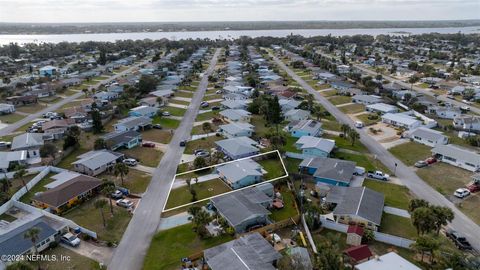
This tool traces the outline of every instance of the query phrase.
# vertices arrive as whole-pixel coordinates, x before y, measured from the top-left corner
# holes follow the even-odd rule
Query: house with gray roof
[[[147,106],[142,105],[131,109],[128,114],[129,114],[129,116],[143,117],[147,117],[152,118],[157,115],[158,111],[158,108]]]
[[[40,156],[39,150],[44,144],[43,134],[41,133],[28,133],[28,132],[14,137],[12,142],[11,149],[12,150],[18,150],[16,151],[22,150],[26,150],[27,152],[27,158],[39,158]]]
[[[217,146],[218,150],[222,151],[228,158],[233,159],[237,159],[246,157],[258,154],[261,151],[256,147],[258,144],[257,142],[247,137],[243,136],[242,137],[238,137],[222,140],[215,142]]]
[[[241,109],[227,109],[222,111],[221,110],[220,115],[225,119],[226,119],[231,122],[246,122],[246,123],[250,122],[251,118],[251,113],[245,110]]]
[[[121,148],[130,149],[137,146],[141,143],[142,138],[140,133],[134,130],[131,130],[127,131],[117,131],[111,132],[101,137],[105,140],[105,141],[107,145],[108,149],[114,151]]]
[[[462,112],[460,108],[455,106],[432,106],[427,109],[427,113],[433,114],[440,118],[445,119],[453,119],[462,115]]]
[[[27,164],[27,151],[25,150],[20,150],[18,151],[0,152],[0,172],[4,172],[4,173],[8,172],[8,170],[16,165],[23,165]]]
[[[352,97],[352,102],[355,103],[366,105],[377,104],[375,103],[380,103],[384,100],[379,96],[373,95],[356,95]]]
[[[221,216],[234,228],[237,233],[242,233],[248,231],[249,228],[259,225],[266,225],[271,223],[268,217],[271,213],[267,208],[271,206],[273,199],[260,190],[255,187],[241,190],[210,199],[212,205],[220,216]]]
[[[371,112],[384,114],[389,113],[395,113],[399,112],[399,109],[395,106],[389,104],[383,103],[374,103],[376,104],[367,105],[366,107],[366,111]]]
[[[284,113],[290,110],[292,110],[296,108],[300,105],[301,102],[298,101],[293,99],[280,99],[279,102],[279,104],[281,108]]]
[[[120,132],[121,131],[132,131],[130,130],[139,131],[144,130],[152,125],[152,119],[147,117],[139,117],[131,116],[133,117],[128,117],[120,120],[115,124],[113,125],[115,130],[116,131]]]
[[[94,151],[90,151],[78,156],[78,160],[72,163],[74,166],[74,170],[81,173],[92,176],[95,176],[108,170],[112,168],[116,163],[118,161],[123,158],[123,154],[117,152],[113,152],[105,150],[96,150]]]
[[[300,150],[302,150],[303,157],[328,157],[335,146],[335,141],[333,140],[316,137],[310,136],[303,136],[295,142],[295,147]]]
[[[287,132],[288,132],[294,137],[299,138],[303,136],[320,136],[322,133],[322,123],[318,121],[312,120],[301,120],[299,121],[291,121],[286,127]]]
[[[10,114],[14,112],[15,112],[15,106],[11,104],[1,103],[0,104],[0,115]]]
[[[275,262],[283,256],[274,249],[272,245],[258,233],[247,234],[237,239],[231,241],[205,250],[204,255],[205,261],[212,270],[276,270]]]
[[[453,124],[455,128],[470,132],[480,132],[480,117],[471,115],[460,115],[462,116],[455,117],[453,120]]]
[[[224,137],[231,138],[240,137],[244,136],[249,137],[253,135],[254,130],[254,126],[248,123],[238,122],[228,124],[219,126],[219,133],[220,131]]]
[[[248,104],[246,100],[237,100],[233,99],[235,100],[225,100],[221,102],[222,107],[228,109],[246,109]]]
[[[354,223],[376,231],[381,223],[384,205],[384,194],[377,192],[365,187],[349,187],[333,186],[330,190],[326,197],[326,202],[334,205],[333,215],[338,223],[350,224]]]
[[[448,137],[444,135],[443,136],[443,132],[426,128],[424,127],[420,127],[418,128],[407,132],[407,136],[412,140],[419,143],[432,147],[434,147],[440,144],[444,145],[448,143]]]
[[[299,109],[293,109],[284,113],[284,116],[285,120],[290,121],[296,121],[307,120],[310,116],[310,112],[305,110]]]
[[[309,157],[311,158],[305,158],[299,165],[300,171],[307,174],[312,175],[317,182],[320,183],[336,186],[349,186],[354,174],[356,163],[349,161],[337,159],[329,158]]]
[[[466,148],[461,147],[457,145],[451,144],[447,144],[445,145],[438,145],[431,150],[433,155],[440,161],[444,162],[448,164],[468,170],[473,172],[477,172],[480,168],[480,155],[476,152]]]
[[[263,174],[262,170],[262,166],[256,162],[250,159],[244,159],[242,160],[236,161],[219,166],[216,169],[216,171],[222,180],[233,189],[237,189],[252,185],[261,182]]]

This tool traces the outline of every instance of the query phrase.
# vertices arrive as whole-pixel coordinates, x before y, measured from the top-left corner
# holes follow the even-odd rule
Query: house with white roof
[[[238,122],[234,122],[229,124],[219,126],[219,133],[220,131],[224,137],[231,138],[240,137],[244,136],[249,137],[253,135],[254,130],[254,126],[248,123]]]
[[[232,159],[237,159],[246,157],[258,154],[261,151],[256,147],[258,143],[250,138],[243,136],[244,137],[239,137],[222,140],[215,142],[217,146],[218,150],[222,151],[228,158]]]
[[[393,270],[422,270],[414,264],[405,259],[399,255],[395,252],[390,252],[370,260],[358,264],[354,266],[354,270],[386,270],[384,269]]]
[[[293,109],[297,108],[297,107],[302,103],[296,100],[290,99],[280,99],[279,101],[279,105],[280,105],[283,112],[286,112]]]
[[[81,173],[91,176],[95,176],[104,172],[113,167],[124,155],[117,152],[113,152],[105,150],[99,150],[97,151],[90,151],[81,155],[77,157],[79,159],[71,164],[75,165],[74,166],[74,170]]]
[[[11,149],[12,150],[16,151],[25,150],[27,151],[27,157],[28,159],[35,158],[40,158],[40,149],[44,144],[43,134],[39,133],[24,133],[15,137],[14,137],[12,142]]]
[[[139,106],[134,108],[133,108],[128,112],[129,116],[143,117],[147,117],[152,118],[157,115],[158,112],[158,108],[147,106]]]
[[[455,117],[453,120],[453,124],[455,128],[470,132],[479,132],[480,130],[480,117],[476,116],[468,115],[463,115],[461,116]]]
[[[1,103],[0,106],[0,115],[10,114],[14,112],[15,112],[15,106],[12,104]]]
[[[294,121],[307,120],[310,116],[310,112],[305,110],[299,109],[293,109],[284,113],[284,116],[285,120],[290,121]]]
[[[220,115],[225,119],[226,119],[231,122],[246,122],[246,123],[250,122],[251,118],[251,113],[245,110],[241,109],[228,109],[220,112]]]
[[[335,146],[335,141],[333,140],[321,138],[310,136],[301,136],[295,144],[296,149],[302,150],[303,158],[310,157],[328,157]]]
[[[248,104],[246,100],[225,100],[221,102],[222,107],[228,109],[246,109]]]
[[[22,150],[18,151],[0,152],[0,172],[6,173],[11,168],[16,165],[25,165],[27,162],[27,151],[25,150]]]
[[[389,104],[383,103],[374,103],[376,104],[367,105],[366,107],[366,111],[371,112],[384,114],[389,113],[395,113],[399,112],[399,109],[395,106]]]
[[[222,180],[233,189],[237,189],[252,185],[261,182],[263,174],[262,170],[262,166],[256,162],[250,159],[244,159],[242,160],[236,161],[219,166],[216,169],[216,171]]]
[[[437,106],[433,106],[428,108],[427,112],[431,114],[433,114],[440,118],[445,119],[453,119],[462,115],[462,113],[459,107],[450,106],[446,107]]]
[[[480,168],[480,156],[478,153],[466,148],[451,144],[445,145],[438,145],[431,150],[437,159],[448,164],[468,170],[474,172],[478,171]]]
[[[372,95],[356,95],[352,97],[352,102],[355,103],[366,105],[381,103],[383,100],[380,96]]]
[[[402,113],[387,113],[382,116],[382,122],[398,127],[403,128],[408,130],[416,128],[421,126],[422,122],[418,120],[416,119],[418,118]]]
[[[119,120],[116,124],[112,125],[114,126],[115,131],[128,131],[133,130],[137,131],[142,130],[151,126],[152,124],[152,119],[147,117],[139,117],[131,116],[133,117],[129,117]]]
[[[407,132],[407,136],[412,140],[419,143],[432,147],[434,147],[438,145],[443,145],[448,143],[448,137],[444,135],[443,136],[443,132],[431,129],[424,127],[420,127],[413,130]]]

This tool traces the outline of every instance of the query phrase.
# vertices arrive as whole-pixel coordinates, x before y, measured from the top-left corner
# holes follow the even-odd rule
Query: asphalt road
[[[449,226],[461,233],[465,235],[475,249],[480,251],[480,227],[468,217],[464,214],[450,201],[427,184],[410,168],[405,165],[384,148],[381,144],[376,141],[371,137],[362,129],[356,129],[360,135],[360,140],[367,148],[370,152],[376,155],[378,159],[392,171],[395,171],[397,176],[401,181],[416,197],[424,199],[433,204],[450,207],[455,214],[455,218]],[[314,95],[315,99],[341,123],[347,123],[350,127],[354,128],[354,122],[347,115],[342,112],[301,78],[276,57],[271,55],[278,66],[285,70],[291,77],[310,93]],[[395,168],[395,163],[398,166]]]
[[[44,109],[34,113],[30,114],[24,118],[0,130],[0,136],[4,136],[9,134],[13,132],[24,125],[33,121],[36,119],[41,118],[44,113],[57,110],[62,107],[62,106],[71,102],[78,98],[82,97],[85,94],[82,92],[78,92],[61,100],[58,102],[48,106]],[[101,84],[105,84],[120,77],[130,73],[134,70],[150,61],[150,59],[142,62],[138,64],[134,65],[129,68],[106,79],[101,81],[95,85],[89,86],[88,90],[98,88]]]
[[[182,121],[177,129],[165,153],[158,166],[152,174],[152,179],[148,187],[135,211],[133,216],[125,232],[121,241],[115,251],[112,259],[108,266],[108,269],[117,270],[127,270],[142,269],[144,258],[148,250],[152,238],[157,231],[160,221],[162,212],[168,196],[171,185],[183,152],[184,148],[179,146],[180,142],[189,138],[196,117],[199,110],[200,104],[208,86],[208,77],[214,70],[220,50],[221,49],[217,49],[210,62],[210,64],[201,81],[184,116]]]

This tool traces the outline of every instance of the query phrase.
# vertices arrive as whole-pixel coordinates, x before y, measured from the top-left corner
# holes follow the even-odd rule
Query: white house
[[[452,165],[458,167],[474,172],[478,171],[480,168],[480,155],[477,153],[468,149],[456,145],[450,144],[445,145],[438,145],[431,150],[438,160]]]
[[[395,106],[389,104],[381,103],[374,103],[376,104],[367,105],[366,107],[366,111],[373,112],[378,112],[382,114],[391,113],[395,113],[399,112],[399,109]]]
[[[4,115],[5,114],[10,114],[14,112],[15,112],[15,106],[11,104],[9,104],[1,103],[0,106],[0,114]]]
[[[310,116],[310,112],[305,110],[299,109],[293,109],[288,111],[284,114],[284,116],[285,120],[290,121],[294,121],[307,120]]]
[[[250,122],[251,118],[251,113],[245,110],[241,109],[228,109],[220,112],[220,115],[227,119],[231,122]]]
[[[460,108],[456,107],[451,107],[453,106],[447,107],[434,106],[427,109],[428,113],[433,114],[440,118],[445,119],[453,119],[462,115]]]
[[[353,103],[357,103],[361,104],[368,105],[379,103],[380,103],[384,100],[380,97],[375,95],[355,95],[354,97],[353,95],[352,101]]]
[[[404,128],[408,130],[410,130],[421,126],[422,124],[423,123],[416,118],[406,114],[400,113],[387,113],[382,116],[382,122],[398,127]]]
[[[254,131],[254,126],[248,123],[236,122],[228,124],[219,126],[220,129],[219,129],[222,134],[223,135],[228,138],[240,137],[244,136],[248,137],[252,136],[252,135]]]
[[[460,129],[467,131],[480,131],[480,117],[476,116],[466,115],[462,115],[464,116],[455,117],[453,120],[453,124],[455,128]]]
[[[407,136],[414,141],[431,147],[434,147],[438,145],[444,145],[448,143],[448,137],[444,135],[443,136],[443,132],[426,128],[424,127],[420,127],[415,129],[408,132]]]

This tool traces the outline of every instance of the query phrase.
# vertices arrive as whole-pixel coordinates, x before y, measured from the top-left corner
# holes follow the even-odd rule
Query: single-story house
[[[293,99],[279,99],[279,105],[280,105],[283,112],[286,112],[290,110],[296,109],[296,108],[302,103],[298,101]]]
[[[210,270],[275,270],[276,261],[282,257],[280,253],[274,249],[272,245],[258,233],[247,234],[237,239],[231,241],[205,250],[204,255],[205,260]]]
[[[478,171],[480,168],[480,155],[476,152],[466,148],[451,144],[445,145],[438,145],[431,150],[437,159],[441,161],[452,165],[458,167],[474,172]]]
[[[328,157],[335,146],[335,141],[333,140],[321,138],[310,136],[303,136],[295,142],[295,147],[300,150],[302,150],[303,157]]]
[[[39,70],[39,76],[42,77],[49,77],[56,76],[59,72],[59,68],[54,66],[49,65],[47,66],[41,67]]]
[[[147,117],[152,118],[157,115],[158,111],[158,108],[156,108],[148,106],[140,106],[133,108],[128,112],[129,116],[143,117]]]
[[[64,111],[65,117],[70,119],[74,119],[76,123],[78,123],[86,121],[88,117],[88,114],[85,109],[81,106],[73,106],[75,107],[70,107],[65,109]]]
[[[395,113],[399,112],[399,109],[395,106],[389,104],[383,103],[378,103],[374,104],[368,105],[366,107],[366,111],[371,112],[379,113],[383,114],[390,113]]]
[[[285,120],[290,121],[294,121],[307,120],[310,116],[310,112],[305,110],[299,109],[293,109],[284,113],[284,116]]]
[[[407,133],[408,137],[416,142],[432,147],[434,147],[440,144],[444,145],[448,143],[448,137],[444,135],[443,136],[443,132],[426,128],[424,127],[420,127],[415,129],[408,132]]]
[[[250,159],[245,159],[236,161],[229,163],[217,167],[216,170],[222,180],[226,182],[232,189],[237,189],[252,185],[261,182],[263,174],[262,171],[262,166],[256,162]]]
[[[480,130],[480,117],[476,116],[467,115],[463,115],[461,116],[455,117],[453,120],[453,124],[455,128],[471,132],[479,132]]]
[[[382,122],[398,127],[407,129],[408,130],[414,129],[420,127],[423,123],[415,117],[402,113],[387,113],[382,116]]]
[[[6,173],[11,168],[16,165],[23,165],[27,163],[27,151],[25,150],[22,150],[18,151],[0,152],[0,172]]]
[[[39,149],[40,151],[40,149],[44,144],[43,134],[39,133],[28,133],[28,132],[14,137],[12,142],[11,149],[12,150],[17,151],[22,150],[26,150],[27,152],[27,158],[35,158],[40,157]]]
[[[345,91],[349,90],[349,89],[354,87],[353,84],[349,83],[345,81],[342,81],[337,80],[333,81],[330,81],[330,83],[331,87],[337,90],[341,91]]]
[[[368,245],[364,244],[365,245],[353,246],[348,248],[343,251],[350,265],[354,265],[367,261],[372,258],[373,258],[373,254],[369,248]]]
[[[448,107],[433,106],[428,108],[427,112],[431,114],[435,114],[438,117],[444,119],[453,119],[462,115],[462,113],[459,107],[448,106]]]
[[[401,100],[405,100],[405,98],[407,95],[411,97],[416,97],[417,95],[418,94],[414,91],[408,90],[401,90],[393,93],[393,96],[397,99]]]
[[[372,95],[356,95],[352,97],[352,102],[355,103],[366,105],[381,103],[383,100],[380,96]]]
[[[111,132],[107,134],[102,137],[105,141],[107,145],[108,149],[114,151],[118,149],[123,148],[129,149],[137,146],[141,144],[142,138],[140,133],[134,130],[130,130],[128,131],[117,131]]]
[[[286,128],[289,133],[294,137],[299,138],[303,136],[317,136],[321,135],[322,131],[322,123],[318,121],[312,120],[302,120],[298,121],[292,121],[288,124]]]
[[[221,132],[223,136],[227,137],[228,138],[240,137],[244,136],[249,137],[253,135],[254,130],[254,126],[248,123],[238,122],[228,124],[219,126],[219,132]]]
[[[245,110],[241,109],[227,109],[222,111],[221,110],[220,115],[224,118],[230,121],[231,122],[250,122],[251,118],[251,113]]]
[[[355,265],[354,268],[356,270],[386,270],[384,269],[393,270],[422,270],[414,264],[405,259],[399,255],[395,252],[389,252],[389,253],[379,256],[378,259],[372,259],[368,261]]]
[[[38,102],[38,97],[35,95],[26,95],[22,96],[14,96],[8,97],[6,98],[6,102],[7,104],[11,104],[16,106],[20,106],[24,105],[33,104]]]
[[[15,112],[15,106],[12,104],[1,103],[0,106],[0,115],[10,114]]]
[[[52,135],[54,139],[58,139],[62,138],[66,130],[70,127],[76,124],[74,119],[54,119],[56,120],[51,120],[47,122],[42,125],[42,131],[46,134]]]
[[[175,94],[174,93],[171,89],[167,89],[163,90],[157,90],[149,93],[150,96],[157,97],[159,97],[168,98]]]
[[[222,107],[228,109],[246,109],[248,104],[246,100],[225,100],[221,102]]]
[[[100,191],[103,185],[103,181],[96,178],[84,175],[80,175],[56,187],[40,193],[37,193],[32,199],[32,203],[37,207],[44,209],[48,209],[55,213],[60,213],[81,202],[88,199]]]
[[[242,233],[248,231],[249,228],[259,225],[266,225],[270,223],[268,216],[272,213],[267,208],[271,206],[273,199],[255,187],[252,187],[210,199],[211,203],[218,213],[221,216],[234,228],[237,233]]]
[[[356,163],[349,161],[337,159],[329,158],[309,157],[311,158],[306,158],[299,164],[299,168],[301,172],[306,173],[313,176],[316,181],[320,183],[336,186],[349,186],[354,174]]]
[[[254,155],[258,154],[260,150],[256,147],[258,144],[257,142],[247,137],[243,136],[242,137],[238,137],[222,140],[216,142],[217,148],[221,151],[228,157],[231,159],[237,159]]]
[[[119,96],[118,93],[114,92],[110,92],[102,91],[103,92],[98,92],[94,95],[93,96],[94,99],[101,100],[105,100],[109,101],[116,100],[118,97]]]
[[[347,224],[353,224],[360,225],[366,228],[376,231],[380,225],[383,213],[384,203],[384,194],[378,192],[365,187],[349,187],[333,186],[327,194],[325,201],[333,205],[334,209],[333,214],[336,222]]]
[[[92,176],[95,176],[106,171],[114,166],[118,160],[120,160],[123,156],[123,154],[117,152],[113,152],[105,150],[98,150],[96,151],[90,151],[81,155],[76,158],[80,159],[72,163],[74,166],[75,171]]]
[[[156,97],[146,97],[139,100],[139,105],[143,106],[156,107],[162,106],[165,104],[163,104],[164,102],[162,100],[162,104],[159,104],[158,98]]]
[[[129,130],[139,131],[149,127],[152,125],[152,119],[147,117],[139,117],[131,116],[133,117],[128,117],[120,120],[115,124],[113,125],[116,132],[117,131],[131,131]]]

